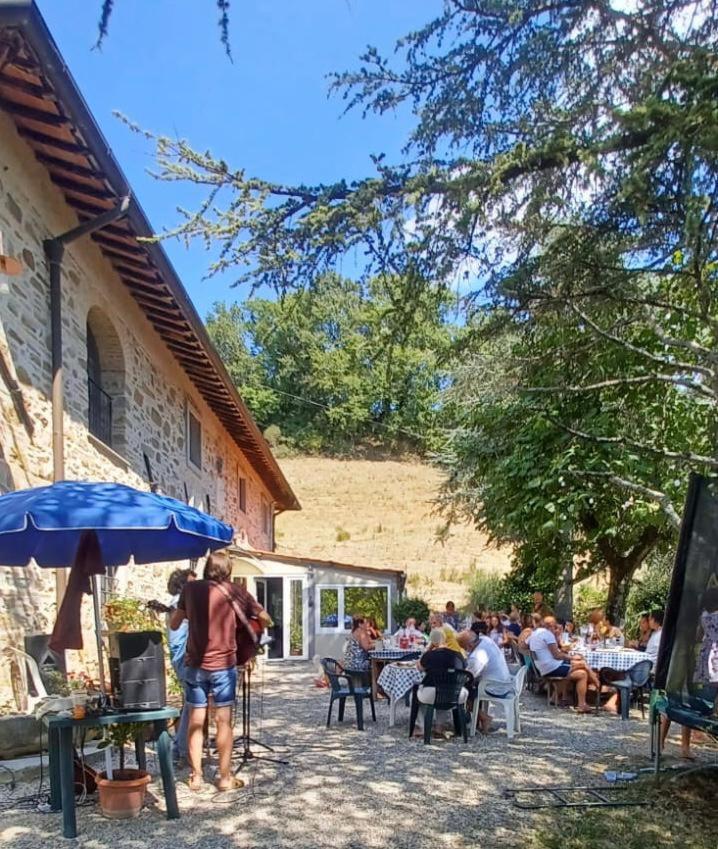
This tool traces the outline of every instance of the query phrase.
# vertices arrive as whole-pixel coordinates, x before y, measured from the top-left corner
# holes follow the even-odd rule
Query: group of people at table
[[[477,685],[482,678],[491,682],[492,691],[499,697],[502,684],[509,693],[514,687],[510,663],[523,663],[523,658],[530,656],[539,674],[546,677],[568,679],[575,688],[578,713],[591,713],[596,709],[587,703],[587,692],[591,686],[599,694],[605,684],[585,659],[586,652],[601,645],[617,649],[624,647],[623,633],[607,619],[602,609],[592,611],[586,624],[577,633],[573,622],[557,619],[545,603],[541,592],[535,592],[533,612],[524,616],[514,605],[510,611],[499,613],[479,610],[462,622],[452,602],[448,602],[443,613],[433,612],[426,624],[409,617],[389,641],[383,640],[374,620],[354,616],[351,632],[345,646],[343,664],[346,669],[361,671],[370,669],[372,651],[376,648],[422,651],[416,665],[422,673],[452,669],[466,669]],[[655,611],[641,618],[639,639],[629,644],[654,664],[657,658],[662,624],[662,612]],[[420,704],[433,704],[436,692],[432,686],[419,685],[416,698]],[[490,729],[491,716],[479,710],[479,729],[485,733]],[[602,709],[617,713],[619,693],[614,692]],[[464,688],[458,702],[465,703],[471,696]]]

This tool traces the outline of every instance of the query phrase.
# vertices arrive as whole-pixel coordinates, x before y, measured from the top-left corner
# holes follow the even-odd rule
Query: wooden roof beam
[[[42,100],[46,99],[50,102],[56,102],[56,99],[52,91],[43,86],[2,73],[0,76],[0,85],[15,90]]]
[[[168,308],[174,306],[176,302],[170,295],[163,294],[165,288],[159,288],[155,289],[147,284],[143,284],[136,281],[131,281],[126,275],[123,279],[124,284],[129,288],[134,296],[141,298],[150,305],[155,304],[161,307]]]
[[[130,267],[126,265],[124,257],[112,257],[110,250],[103,246],[101,249],[108,257],[112,261],[115,268],[122,276],[126,276],[135,282],[151,286],[155,285],[159,287],[164,285],[158,273],[152,271],[154,270],[148,267],[146,271],[141,268]]]
[[[17,125],[18,133],[24,138],[31,142],[56,149],[71,154],[85,157],[89,157],[90,153],[89,149],[78,143],[65,141],[46,134],[40,131],[21,125]]]
[[[0,108],[20,118],[33,121],[55,127],[65,127],[71,124],[70,120],[65,116],[24,105],[8,98],[0,96]]]
[[[94,169],[88,166],[82,166],[71,162],[65,159],[42,152],[38,150],[34,152],[38,161],[50,168],[58,168],[69,174],[88,179],[93,179],[102,182],[105,180],[104,176]]]

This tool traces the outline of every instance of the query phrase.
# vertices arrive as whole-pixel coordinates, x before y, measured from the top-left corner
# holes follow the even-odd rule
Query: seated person
[[[394,640],[397,644],[401,637],[409,639],[409,641],[425,641],[425,635],[417,627],[416,618],[410,617],[406,619],[404,626],[399,628],[394,635]]]
[[[543,624],[534,631],[528,641],[529,648],[539,673],[543,676],[558,677],[565,677],[575,683],[578,700],[578,711],[582,713],[589,713],[593,710],[587,703],[586,698],[589,680],[600,692],[600,682],[595,672],[587,667],[583,659],[574,657],[559,648],[556,633],[559,627],[554,616],[545,616],[543,620]]]
[[[455,630],[459,630],[459,617],[456,611],[455,605],[453,601],[448,601],[445,607],[445,611],[443,615],[444,624],[448,624]]]
[[[519,652],[523,654],[529,652],[529,640],[534,631],[541,626],[542,618],[540,614],[535,613],[528,615],[524,615],[522,622],[523,628],[517,640],[517,648]]]
[[[513,607],[508,617],[509,621],[508,625],[506,627],[506,637],[509,639],[514,639],[518,638],[522,631],[521,622],[521,614],[519,610]]]
[[[436,612],[430,615],[429,622],[432,630],[437,629],[442,630],[445,636],[445,641],[447,648],[460,654],[463,658],[464,654],[456,639],[456,630],[449,624],[444,622],[443,614]]]
[[[417,690],[417,699],[420,704],[430,705],[434,704],[436,689],[430,683],[432,672],[440,672],[452,669],[464,669],[465,662],[462,654],[447,648],[445,634],[443,629],[435,628],[431,632],[429,638],[429,646],[417,663],[419,669],[427,674],[428,684],[419,686]],[[468,697],[468,690],[462,686],[459,699],[459,704],[465,704]],[[437,733],[440,729],[444,717],[437,716]]]
[[[575,623],[571,620],[566,620],[563,630],[563,642],[566,644],[570,644],[576,640]]]
[[[646,657],[652,661],[654,668],[658,657],[662,633],[662,628],[664,615],[662,610],[654,610],[649,615],[648,623],[651,632],[646,645],[645,651]]]
[[[638,639],[628,643],[629,646],[640,651],[645,651],[651,634],[651,630],[649,622],[649,614],[645,613],[640,616],[638,628]]]
[[[369,651],[373,648],[373,641],[369,633],[367,622],[364,617],[356,616],[352,618],[352,629],[344,647],[343,658],[343,665],[346,670],[365,671],[370,669]]]
[[[473,676],[477,685],[480,680],[490,682],[491,692],[499,698],[514,691],[513,679],[508,668],[503,652],[487,635],[487,626],[485,622],[473,623],[471,630],[461,632],[458,636],[459,643],[468,654],[467,663],[467,669]],[[479,717],[480,730],[484,733],[488,732],[492,720],[488,713],[480,712]]]
[[[498,614],[491,614],[489,621],[489,631],[488,636],[497,646],[501,647],[505,644],[504,627]]]
[[[367,630],[371,639],[375,641],[382,638],[382,634],[378,627],[375,617],[366,617]]]

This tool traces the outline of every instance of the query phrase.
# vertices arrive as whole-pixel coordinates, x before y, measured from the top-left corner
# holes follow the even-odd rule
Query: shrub
[[[337,528],[336,539],[337,542],[341,542],[348,541],[351,537],[350,533],[346,530],[340,527],[341,528]]]
[[[497,610],[504,606],[505,600],[505,579],[496,573],[489,572],[478,569],[471,574],[469,588],[469,603],[472,610],[484,608],[491,610]]]
[[[605,608],[607,601],[607,591],[588,584],[579,586],[577,594],[574,600],[573,609],[573,615],[574,621],[578,624],[582,624],[587,622],[589,613],[593,610],[600,607]]]
[[[282,433],[280,427],[274,424],[268,426],[264,431],[263,435],[267,443],[273,448],[277,448],[282,440]]]
[[[655,609],[665,609],[670,588],[673,562],[672,555],[665,553],[656,553],[649,561],[645,568],[634,580],[628,594],[626,609],[626,628],[632,638],[637,636],[639,619],[641,615]]]
[[[428,622],[430,611],[428,606],[423,599],[405,597],[394,602],[392,610],[395,621],[399,624],[403,624],[407,618],[413,617],[417,623]]]
[[[106,603],[104,611],[108,631],[134,632],[163,630],[160,626],[156,615],[149,611],[144,602],[134,598],[124,598],[116,597]]]

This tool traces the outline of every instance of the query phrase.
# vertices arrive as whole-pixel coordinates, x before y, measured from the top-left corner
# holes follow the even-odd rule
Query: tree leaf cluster
[[[304,451],[347,452],[364,443],[422,453],[438,444],[442,419],[441,392],[446,380],[446,362],[452,344],[461,331],[450,323],[452,300],[444,293],[426,290],[416,297],[406,297],[405,282],[395,278],[376,278],[364,284],[334,275],[325,275],[312,290],[290,293],[279,299],[253,297],[241,304],[217,304],[208,319],[207,328],[232,377],[262,428],[279,427],[285,444]]]

